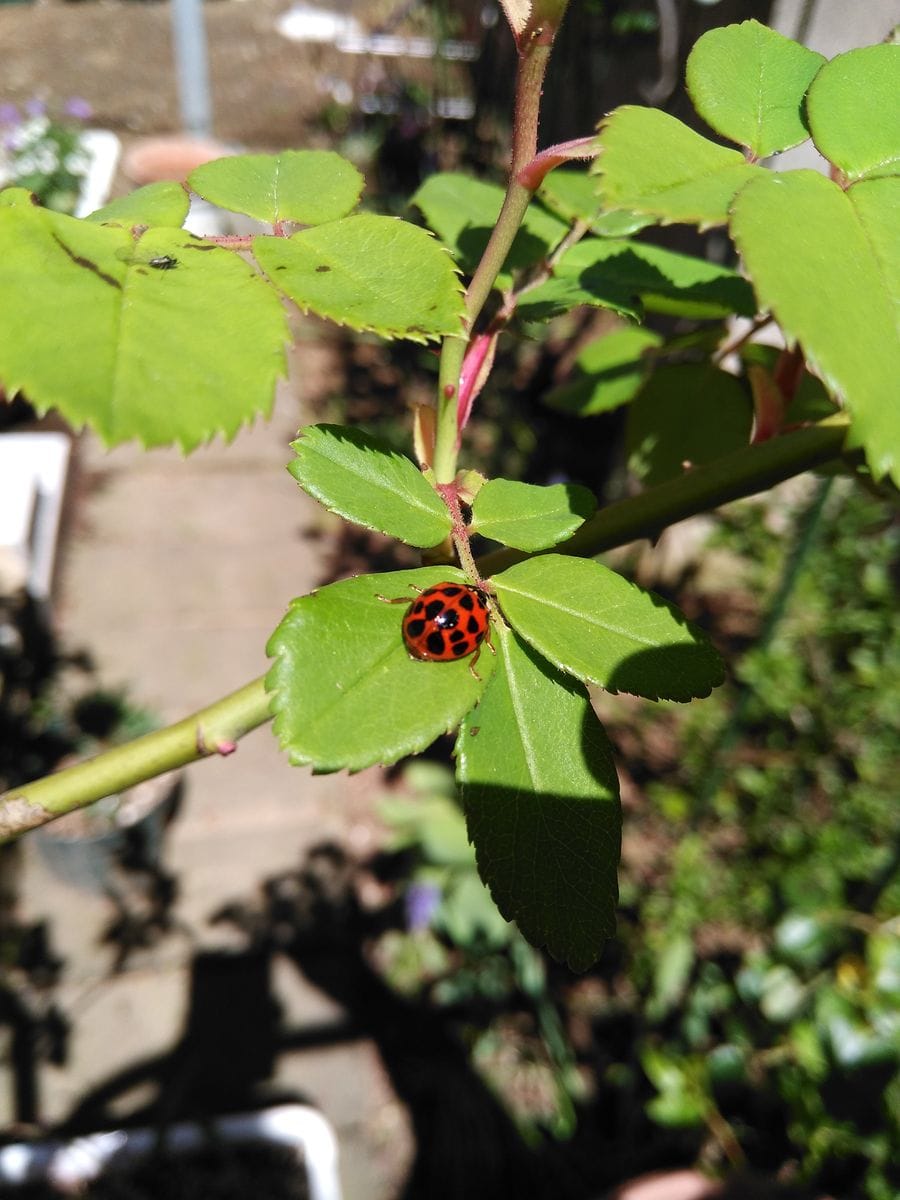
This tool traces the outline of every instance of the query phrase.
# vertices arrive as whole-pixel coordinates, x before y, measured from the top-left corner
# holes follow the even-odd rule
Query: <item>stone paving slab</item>
[[[80,470],[59,580],[58,625],[66,647],[89,649],[104,685],[125,685],[135,703],[152,706],[164,720],[179,719],[265,671],[264,645],[290,598],[315,586],[322,572],[321,542],[304,537],[304,530],[321,524],[320,512],[286,473],[290,441],[304,418],[294,390],[281,390],[273,421],[242,432],[231,447],[212,444],[184,460],[176,451],[142,453],[129,445],[106,453],[91,436],[79,440]],[[383,788],[382,772],[321,776],[287,765],[267,727],[245,737],[234,754],[189,767],[182,808],[167,832],[163,867],[177,879],[176,928],[153,947],[135,952],[122,975],[110,977],[113,950],[98,941],[115,913],[107,898],[77,891],[53,878],[32,844],[27,845],[23,902],[26,918],[50,921],[53,947],[66,961],[57,1000],[73,1024],[65,1067],[41,1067],[41,1117],[50,1123],[63,1117],[85,1091],[146,1056],[162,1055],[175,1046],[185,1029],[191,961],[198,951],[241,946],[238,933],[209,919],[227,902],[254,902],[262,879],[298,866],[306,849],[329,838],[362,854],[374,848],[377,828],[372,806]],[[393,1196],[411,1152],[408,1126],[371,1043],[361,1040],[279,1054],[270,1082],[305,1093],[335,1125],[340,1141],[346,1200]],[[340,1010],[285,963],[273,970],[273,993],[284,1027],[292,1029],[342,1019]]]

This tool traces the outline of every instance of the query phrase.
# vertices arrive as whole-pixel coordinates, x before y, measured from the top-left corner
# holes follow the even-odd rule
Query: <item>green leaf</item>
[[[894,402],[900,370],[897,305],[900,294],[900,238],[896,214],[900,209],[900,180],[887,178],[858,183],[846,191],[814,171],[797,171],[755,178],[736,198],[731,230],[753,281],[761,307],[772,311],[789,338],[799,341],[809,362],[834,394],[843,397],[853,419],[848,444],[863,447],[875,478],[888,474],[900,482],[900,412]]]
[[[453,798],[424,794],[413,798],[404,796],[387,798],[378,804],[378,816],[391,831],[390,850],[415,848],[425,862],[432,865],[471,868],[474,864],[474,852],[468,840],[462,811],[456,800],[456,787],[453,783]]]
[[[662,344],[661,336],[641,327],[627,327],[614,330],[585,347],[575,359],[576,372],[572,380],[551,392],[543,400],[553,409],[582,416],[588,416],[612,410],[632,400],[644,382],[652,366],[652,360],[646,352]]]
[[[525,320],[547,319],[582,303],[612,308],[624,316],[638,317],[643,309],[696,319],[715,318],[734,313],[753,315],[756,310],[752,289],[735,271],[693,256],[626,239],[589,238],[575,245],[565,253],[547,282],[525,293],[517,307],[518,314]]]
[[[269,642],[266,652],[275,659],[266,680],[275,716],[274,731],[293,765],[310,765],[319,771],[358,770],[376,763],[389,764],[424,749],[442,734],[452,731],[480,697],[493,669],[493,655],[481,654],[477,669],[482,680],[476,680],[469,668],[470,658],[445,663],[413,660],[406,650],[401,631],[403,608],[386,603],[378,597],[415,599],[411,584],[423,589],[446,580],[465,581],[461,571],[446,566],[361,576],[336,583],[294,600]]]
[[[648,487],[682,475],[687,467],[715,461],[723,455],[749,445],[753,422],[753,406],[749,394],[734,376],[706,364],[683,364],[660,369],[652,376],[627,411],[626,441],[630,467]]]
[[[554,665],[575,677],[613,691],[623,691],[653,699],[687,700],[706,695],[725,678],[721,659],[700,631],[689,624],[678,610],[659,597],[640,588],[595,561],[547,554],[518,564],[493,577],[491,582],[504,615],[513,628]]]
[[[900,174],[900,121],[897,110],[900,91],[900,44],[881,44],[853,50],[835,57],[819,73],[809,90],[807,102],[809,124],[814,142],[823,156],[841,170],[850,180]]]
[[[682,1000],[696,959],[695,951],[692,937],[686,933],[672,929],[656,960],[653,981],[653,994],[648,1003],[648,1008],[652,1014],[651,1020],[657,1022]]]
[[[199,166],[188,176],[188,185],[202,198],[227,210],[242,213],[270,224],[286,221],[315,225],[339,219],[351,212],[359,200],[365,181],[356,167],[333,151],[321,150],[286,151],[273,155],[257,154],[225,157]]]
[[[803,110],[804,95],[825,60],[824,56],[807,48],[753,19],[737,24],[711,29],[696,42],[687,60],[686,71],[687,88],[696,110],[712,129],[730,140],[748,148],[758,159],[802,143],[809,137]]]
[[[503,204],[504,190],[496,185],[477,180],[461,174],[449,172],[429,176],[409,202],[420,209],[429,226],[438,236],[464,271],[471,274],[480,260]],[[512,282],[512,272],[540,261],[564,238],[568,231],[568,224],[534,203],[528,209],[495,286],[506,287]]]
[[[11,208],[18,207],[30,208],[35,206],[36,202],[32,194],[28,189],[19,187],[5,187],[0,190],[0,208],[7,207]]]
[[[423,230],[398,219],[371,214],[360,214],[302,231],[289,238],[259,237],[254,240],[254,253],[260,265],[278,287],[305,312],[311,312],[352,328],[422,342],[461,333],[464,306],[461,289],[451,258],[441,246]]]
[[[593,169],[600,175],[600,197],[605,208],[620,208],[651,215],[665,224],[687,222],[706,228],[725,223],[733,196],[750,178],[764,173],[762,168],[747,163],[739,152],[713,144],[674,118],[658,110],[624,105],[613,112],[601,126],[599,139],[600,153]]]
[[[116,199],[89,215],[86,220],[100,224],[114,224],[129,228],[139,225],[161,227],[180,228],[186,220],[190,206],[190,198],[184,187],[177,182],[157,182],[138,189],[125,196]]]
[[[590,222],[592,232],[601,236],[624,237],[641,229],[652,223],[652,217],[619,211],[605,213],[600,211],[600,201],[597,195],[596,181],[586,170],[557,168],[548,174],[536,194],[546,207],[563,220],[571,224],[577,221]]]
[[[451,524],[448,509],[411,460],[395,451],[386,443],[362,431],[342,426],[321,424],[306,427],[291,445],[297,456],[288,469],[303,489],[330,510],[350,521],[387,534],[411,545],[424,548],[436,545],[449,533]]]
[[[498,666],[478,708],[468,715],[457,740],[458,771],[469,829],[480,872],[502,914],[516,921],[524,936],[576,970],[584,970],[598,957],[604,940],[614,934],[621,819],[618,800],[618,782],[609,744],[583,690],[542,660],[512,632],[502,626],[497,632]]]
[[[501,479],[487,481],[479,491],[472,505],[473,527],[477,533],[526,552],[544,549],[568,538],[596,511],[596,501],[588,489],[576,484],[560,484],[541,486]]]
[[[81,221],[33,207],[0,208],[0,378],[10,396],[21,389],[41,412],[53,405],[76,427],[87,421],[108,445],[135,438],[148,446],[176,443],[187,451],[219,432],[230,437],[246,422],[270,409],[276,378],[283,373],[287,324],[277,297],[253,269],[236,255],[179,231],[152,229],[136,241],[123,229]]]

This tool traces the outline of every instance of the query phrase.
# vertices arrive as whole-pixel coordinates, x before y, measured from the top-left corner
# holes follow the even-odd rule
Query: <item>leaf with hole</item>
[[[624,691],[648,698],[685,701],[706,695],[725,678],[722,661],[705,636],[673,606],[651,592],[643,590],[597,562],[553,554],[546,554],[512,566],[490,580],[502,611],[509,624],[544,657],[561,670],[585,682],[597,684],[611,691]]]
[[[188,178],[189,186],[202,198],[224,209],[244,214],[272,225],[285,221],[316,225],[342,218],[356,207],[365,183],[364,178],[355,166],[335,152],[327,150],[284,150],[277,154],[227,156],[197,167]]]
[[[266,678],[275,717],[274,732],[293,765],[309,765],[318,771],[357,770],[377,763],[388,764],[425,749],[438,737],[455,729],[480,697],[495,665],[491,653],[480,655],[475,679],[468,658],[449,662],[418,661],[410,657],[402,637],[403,606],[379,599],[416,598],[412,585],[422,589],[447,580],[465,581],[460,570],[444,566],[361,576],[331,584],[294,601],[269,641],[267,652],[275,661]]]
[[[501,627],[497,633],[498,666],[478,707],[469,713],[458,735],[456,750],[462,797],[479,870],[501,912],[534,944],[546,946],[553,957],[583,971],[599,957],[604,941],[614,934],[621,819],[617,776],[610,746],[582,688],[550,665],[511,631]]]
[[[412,461],[394,450],[386,443],[360,430],[343,426],[319,424],[306,427],[291,445],[296,454],[288,469],[303,489],[329,509],[345,519],[389,535],[413,546],[425,548],[437,545],[449,534],[451,524],[448,509]]]
[[[596,511],[596,501],[588,489],[576,484],[560,484],[541,486],[503,479],[493,479],[482,485],[472,505],[472,523],[474,531],[509,546],[529,552],[544,549],[568,538]]]
[[[460,285],[451,257],[426,231],[395,218],[369,214],[360,214],[301,231],[290,238],[257,237],[252,245],[257,261],[276,286],[302,309],[355,329],[370,331],[389,338],[403,338],[421,343],[461,332],[464,305]]]

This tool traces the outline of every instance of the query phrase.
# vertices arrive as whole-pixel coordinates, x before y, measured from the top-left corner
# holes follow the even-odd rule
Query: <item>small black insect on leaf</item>
[[[175,268],[178,264],[178,260],[168,255],[161,255],[150,259],[147,264],[152,268],[159,270],[169,270]]]

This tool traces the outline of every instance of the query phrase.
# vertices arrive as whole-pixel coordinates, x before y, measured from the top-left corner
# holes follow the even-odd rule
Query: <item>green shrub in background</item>
[[[643,1066],[659,1092],[649,1111],[662,1123],[706,1122],[714,1136],[726,1112],[737,1144],[750,1158],[760,1137],[748,1115],[764,1098],[785,1123],[791,1159],[802,1175],[837,1195],[889,1200],[900,1186],[897,1114],[900,1110],[900,815],[896,802],[900,763],[900,632],[896,623],[900,527],[893,504],[841,484],[803,510],[802,520],[819,519],[803,561],[782,615],[761,647],[750,649],[736,665],[737,684],[681,728],[687,758],[646,789],[663,822],[657,825],[665,866],[650,887],[626,871],[622,887],[632,959],[630,977],[646,1000]],[[720,542],[742,556],[744,588],[777,601],[775,547],[766,529],[767,511],[748,505],[733,511]]]
[[[693,1138],[702,1161],[777,1171],[837,1196],[889,1200],[900,1185],[896,1116],[900,1109],[900,869],[896,781],[900,776],[900,631],[896,626],[900,526],[892,503],[841,484],[771,506],[747,505],[731,510],[712,540],[727,577],[687,585],[707,601],[724,591],[753,598],[753,621],[765,626],[774,600],[783,609],[766,643],[738,659],[735,683],[685,719],[672,707],[669,747],[660,749],[658,717],[633,744],[624,765],[638,782],[621,873],[621,957],[576,987],[546,969],[512,927],[499,919],[477,875],[448,772],[424,763],[405,777],[415,798],[386,801],[382,813],[394,833],[392,847],[411,853],[407,889],[410,930],[385,936],[378,952],[382,970],[398,989],[428,998],[464,1023],[478,1063],[532,1138],[542,1129],[570,1135],[574,1116],[589,1123],[594,1091],[614,1092],[623,1108],[638,1106],[660,1132],[646,1132],[645,1160],[673,1129]],[[790,528],[794,514],[806,553],[800,562],[770,535],[773,520]],[[592,1012],[598,1047],[584,1045],[571,1022]],[[611,702],[604,715],[614,737],[634,723]],[[725,769],[711,780],[712,751],[725,740]],[[793,590],[785,597],[779,584],[786,556]],[[587,1064],[606,1058],[605,1072],[593,1081]],[[509,1021],[514,1011],[530,1014],[524,1026]],[[657,757],[648,774],[645,755]]]

